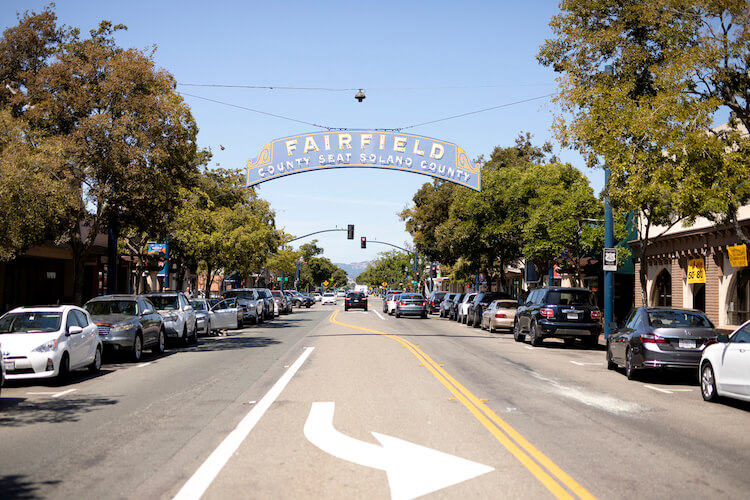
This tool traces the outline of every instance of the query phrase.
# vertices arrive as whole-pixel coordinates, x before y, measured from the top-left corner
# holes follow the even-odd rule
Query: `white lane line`
[[[570,362],[576,365],[581,366],[585,366],[589,365],[594,366],[602,366],[605,364],[601,362],[581,362],[573,361],[571,360]]]
[[[237,426],[210,455],[193,475],[183,486],[174,498],[180,500],[192,499],[197,500],[201,497],[247,436],[271,405],[277,398],[315,348],[307,347],[303,353],[258,403],[240,422]]]
[[[656,387],[650,385],[644,384],[644,387],[660,392],[668,394],[672,394],[676,392],[692,392],[692,389],[683,389],[679,388],[675,389],[669,389],[669,390]]]
[[[154,362],[147,362],[140,364],[135,367],[137,368],[141,368],[149,365],[153,363]]]
[[[65,391],[59,392],[28,392],[25,394],[30,395],[45,395],[50,396],[54,398],[60,397],[67,394],[71,393],[77,390],[78,389],[70,389]]]
[[[385,319],[379,312],[375,311],[373,311],[381,320],[385,320]]]

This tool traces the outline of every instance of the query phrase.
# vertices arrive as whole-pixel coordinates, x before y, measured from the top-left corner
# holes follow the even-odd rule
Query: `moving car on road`
[[[517,300],[513,299],[498,299],[491,302],[482,314],[481,325],[481,329],[488,329],[491,334],[496,330],[500,329],[512,331],[514,322],[515,314],[519,304]]]
[[[166,339],[162,316],[156,312],[154,305],[145,297],[130,295],[107,295],[93,298],[84,305],[84,309],[88,311],[98,328],[98,332],[104,348],[113,352],[127,353],[133,361],[138,362],[141,358],[143,349],[150,349],[155,355],[164,353]]]
[[[702,352],[708,343],[716,339],[718,333],[706,315],[700,310],[654,307],[641,307],[635,309],[629,314],[622,327],[611,333],[607,340],[607,365],[610,370],[624,365],[627,378],[633,379],[638,369],[659,368],[674,368],[697,369],[700,363]]]
[[[332,292],[325,292],[322,296],[321,305],[324,305],[329,304],[336,305],[336,295]]]
[[[390,315],[395,314],[395,312],[398,300],[401,294],[401,292],[388,295],[384,303],[385,305],[385,312]]]
[[[710,343],[703,351],[701,356],[699,376],[701,385],[701,393],[704,400],[709,401],[717,401],[719,397],[724,396],[746,401],[750,401],[750,321],[743,324],[729,336],[721,335],[717,336],[717,343]]]
[[[65,305],[45,307],[20,307],[12,310],[0,317],[0,343],[3,349],[3,362],[7,379],[57,378],[62,381],[66,380],[70,371],[85,367],[94,373],[100,371],[103,345],[97,329],[88,312],[77,306]]]
[[[416,293],[403,293],[398,296],[398,300],[396,304],[395,315],[398,319],[402,316],[418,316],[424,319],[428,318],[428,312],[427,299],[422,294]]]
[[[531,344],[535,346],[541,345],[544,338],[553,337],[562,338],[567,345],[573,345],[576,338],[582,339],[588,346],[596,346],[602,330],[602,315],[600,310],[597,306],[594,292],[585,288],[556,287],[532,289],[523,305],[519,306],[516,312],[514,323],[514,339],[521,343],[529,334]]]
[[[345,311],[347,311],[351,308],[361,308],[365,310],[363,311],[368,311],[367,302],[367,296],[360,292],[349,292],[345,298]]]
[[[187,343],[197,343],[197,338],[198,332],[195,312],[184,293],[175,291],[169,291],[165,292],[153,292],[142,295],[152,302],[164,321],[164,327],[167,338],[172,338]]]

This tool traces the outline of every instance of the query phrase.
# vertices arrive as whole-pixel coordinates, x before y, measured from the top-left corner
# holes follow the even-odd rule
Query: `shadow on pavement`
[[[14,500],[27,500],[45,498],[36,493],[40,485],[55,485],[60,483],[60,481],[55,481],[35,482],[26,480],[27,476],[19,475],[10,475],[8,476],[0,476],[0,491],[3,499]]]
[[[265,337],[234,336],[230,335],[222,337],[214,337],[209,339],[205,339],[196,346],[194,346],[190,349],[196,352],[221,351],[264,347],[282,343],[275,338]]]
[[[4,398],[0,399],[0,426],[19,426],[40,423],[70,423],[78,420],[81,414],[91,412],[100,408],[117,404],[119,400],[102,397],[69,397],[58,399],[30,400],[23,398]],[[0,496],[5,497],[4,487],[0,486]]]

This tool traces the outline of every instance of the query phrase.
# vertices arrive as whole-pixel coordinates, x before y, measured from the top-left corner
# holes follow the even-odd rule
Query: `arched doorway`
[[[655,286],[655,301],[657,306],[672,307],[671,274],[665,269],[660,272],[657,276]]]

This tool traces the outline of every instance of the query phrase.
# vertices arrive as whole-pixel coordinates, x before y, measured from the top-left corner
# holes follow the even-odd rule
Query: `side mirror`
[[[142,312],[142,316],[149,315],[154,313],[154,311],[150,309],[146,309]]]
[[[716,340],[720,343],[728,343],[729,339],[729,336],[724,334],[722,335],[718,335]]]
[[[73,326],[69,327],[67,332],[66,335],[67,336],[78,334],[80,334],[83,330],[83,328],[79,326]]]
[[[608,327],[610,331],[613,331],[619,328],[619,326],[617,322],[612,321],[612,322],[609,323]]]

